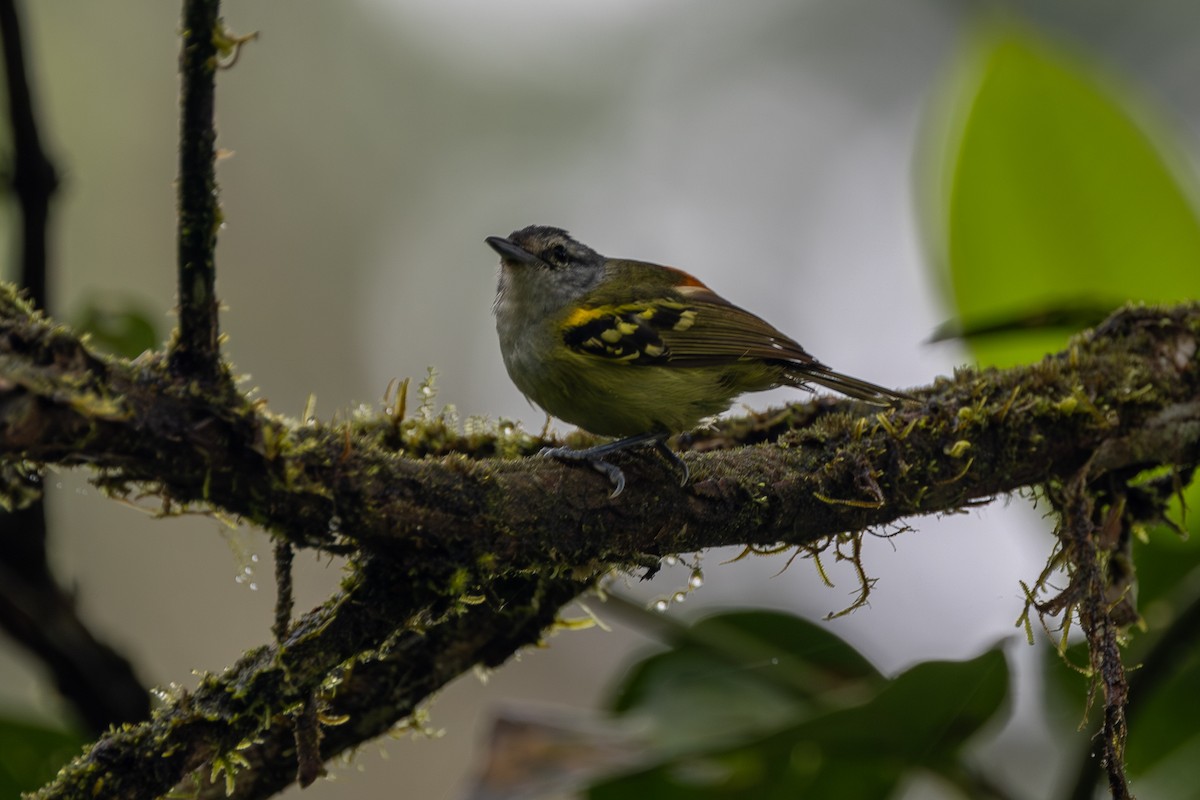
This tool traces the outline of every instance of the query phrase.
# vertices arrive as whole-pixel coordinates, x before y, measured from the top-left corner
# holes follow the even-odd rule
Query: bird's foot
[[[591,453],[598,448],[590,448],[583,450],[577,450],[567,447],[555,447],[553,448],[544,448],[539,452],[539,456],[567,461],[583,462],[607,477],[614,488],[610,494],[609,499],[617,498],[623,491],[627,483],[623,472],[618,466]]]
[[[589,448],[578,450],[566,447],[544,448],[538,455],[568,461],[585,462],[594,469],[607,477],[614,488],[608,498],[613,499],[622,493],[627,483],[622,469],[605,458],[613,453],[649,442],[662,457],[682,472],[681,486],[686,486],[690,477],[690,472],[685,462],[664,443],[668,434],[654,433],[638,435]]]

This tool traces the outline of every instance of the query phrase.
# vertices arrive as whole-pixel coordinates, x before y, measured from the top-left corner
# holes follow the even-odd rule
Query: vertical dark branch
[[[84,723],[96,733],[114,724],[141,720],[149,715],[149,698],[126,658],[95,638],[76,614],[73,597],[61,589],[51,571],[46,555],[47,530],[44,504],[40,499],[22,508],[0,514],[0,627],[44,663],[62,695],[72,702]],[[58,184],[56,171],[42,147],[15,0],[0,0],[0,30],[13,145],[11,183],[21,221],[19,243],[20,281],[38,306],[47,306],[48,228],[50,203]]]
[[[1119,541],[1112,541],[1121,516],[1113,511],[1121,506],[1105,506],[1105,500],[1113,500],[1090,485],[1088,469],[1085,465],[1060,489],[1048,488],[1048,495],[1061,516],[1058,533],[1069,565],[1070,580],[1067,589],[1043,608],[1057,607],[1066,617],[1075,614],[1087,639],[1092,684],[1089,688],[1089,706],[1095,690],[1101,691],[1103,702],[1103,720],[1097,737],[1100,742],[1100,766],[1107,776],[1111,795],[1115,800],[1131,799],[1124,758],[1127,735],[1127,706],[1129,698],[1129,685],[1120,650],[1120,624],[1112,613],[1121,606],[1111,601],[1113,596],[1123,596],[1124,591],[1117,593],[1107,581],[1112,576],[1102,566]],[[1089,788],[1077,784],[1076,791],[1091,795]]]
[[[43,150],[25,66],[23,42],[14,0],[0,0],[0,38],[3,46],[6,82],[15,156],[11,175],[12,187],[18,201],[21,218],[21,282],[37,305],[44,308],[47,302],[46,270],[47,260],[46,240],[50,200],[58,185],[56,171]]]
[[[222,376],[218,343],[218,302],[215,292],[215,248],[220,217],[214,169],[215,149],[214,106],[217,53],[216,36],[219,24],[219,0],[184,0],[182,21],[180,157],[178,183],[178,250],[177,254],[179,326],[171,348],[171,365],[176,374],[213,382]]]

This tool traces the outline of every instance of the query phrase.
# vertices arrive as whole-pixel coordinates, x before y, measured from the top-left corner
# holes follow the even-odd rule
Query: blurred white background
[[[543,422],[503,373],[490,312],[497,259],[482,239],[533,223],[563,226],[600,252],[681,266],[783,329],[836,369],[898,387],[926,384],[964,359],[953,347],[921,344],[945,316],[920,238],[915,177],[931,106],[983,4],[931,0],[558,2],[262,0],[224,3],[225,20],[235,32],[262,32],[218,82],[219,178],[226,219],[217,256],[229,356],[276,411],[296,415],[315,392],[319,418],[380,399],[390,379],[438,370],[438,399],[467,415],[517,418],[536,431]],[[129,297],[158,314],[165,337],[173,304],[178,4],[159,0],[41,0],[23,4],[46,140],[65,178],[54,216],[52,308],[66,318],[89,296]],[[81,475],[65,473],[49,480],[55,562],[94,628],[130,655],[148,682],[194,684],[193,670],[219,670],[270,636],[272,589],[269,541],[258,531],[229,532],[208,518],[160,520],[98,496]],[[869,606],[829,625],[890,672],[922,659],[967,657],[1006,637],[1020,662],[1034,657],[1013,624],[1022,607],[1019,580],[1037,577],[1050,542],[1044,522],[1023,501],[1001,502],[959,517],[914,520],[912,533],[867,541],[866,566],[878,580]],[[455,798],[477,766],[475,744],[496,704],[512,699],[590,709],[646,640],[614,621],[615,630],[563,634],[501,669],[486,685],[467,675],[432,705],[432,723],[445,737],[373,743],[304,798]],[[1196,124],[1194,27],[1179,24],[1191,5],[1166,2],[1128,12],[1113,4],[1027,3],[1034,20],[1136,79],[1186,130]],[[815,618],[848,605],[858,587],[850,573],[835,572],[836,589],[824,588],[806,561],[777,576],[787,556],[724,564],[735,552],[704,554],[705,585],[672,615],[742,604],[784,608]],[[45,720],[63,713],[35,663],[0,642],[0,707]],[[1023,757],[1028,796],[1049,798],[1054,760],[1036,726],[1008,732],[996,746]],[[337,566],[300,554],[298,611],[320,602],[341,577]],[[631,590],[649,600],[684,587],[688,570],[675,569]],[[1024,674],[1018,703],[1036,705],[1036,680]],[[791,398],[779,392],[744,398],[755,409]]]

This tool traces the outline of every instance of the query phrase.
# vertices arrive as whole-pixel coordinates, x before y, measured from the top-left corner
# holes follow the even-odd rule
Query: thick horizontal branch
[[[0,459],[92,466],[109,491],[145,491],[175,503],[204,503],[242,516],[302,545],[358,553],[359,569],[340,594],[299,622],[281,648],[262,648],[163,708],[151,722],[107,734],[40,796],[155,797],[195,768],[217,763],[237,772],[235,795],[257,798],[290,781],[294,763],[290,717],[317,691],[326,724],[321,754],[329,757],[387,729],[432,691],[475,663],[494,665],[537,637],[562,605],[610,567],[648,562],[646,557],[724,544],[813,543],[823,536],[955,508],[980,499],[1073,474],[1086,462],[1091,472],[1159,464],[1190,466],[1200,457],[1200,398],[1196,350],[1200,306],[1125,310],[1060,354],[1030,368],[976,373],[967,369],[924,390],[921,402],[864,416],[861,406],[827,402],[728,422],[716,431],[688,438],[692,484],[681,488],[673,471],[650,455],[633,454],[623,466],[631,479],[625,495],[610,501],[608,483],[592,471],[535,458],[486,458],[531,453],[542,443],[512,434],[460,436],[435,419],[383,416],[335,425],[301,425],[276,418],[258,405],[177,382],[160,357],[150,355],[131,363],[93,356],[71,333],[44,320],[8,288],[0,288]],[[748,440],[776,446],[731,447]]]
[[[1070,473],[1090,458],[1101,459],[1105,470],[1135,464],[1193,464],[1200,450],[1200,379],[1196,351],[1200,306],[1128,309],[1038,365],[1001,371],[962,371],[916,393],[922,400],[879,412],[842,401],[794,412],[808,424],[793,429],[783,413],[769,436],[776,446],[732,447],[685,455],[693,481],[681,489],[670,467],[649,453],[634,453],[623,464],[631,486],[615,500],[604,478],[588,469],[541,459],[479,458],[497,452],[529,453],[541,444],[527,437],[454,434],[434,420],[359,419],[338,425],[304,425],[279,419],[251,401],[206,396],[193,385],[181,384],[151,355],[131,364],[92,356],[70,333],[42,319],[8,289],[0,293],[0,458],[89,466],[99,471],[97,482],[111,491],[155,491],[171,502],[206,503],[238,515],[300,545],[344,551],[358,547],[402,561],[414,569],[566,567],[595,562],[630,565],[645,557],[731,544],[812,543],[833,534],[940,512]],[[724,445],[760,433],[732,433],[744,420],[723,428]]]

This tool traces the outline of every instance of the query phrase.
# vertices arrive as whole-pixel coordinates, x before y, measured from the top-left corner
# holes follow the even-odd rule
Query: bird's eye
[[[568,253],[564,245],[558,244],[550,248],[546,253],[546,260],[558,265],[564,265],[568,260]]]

